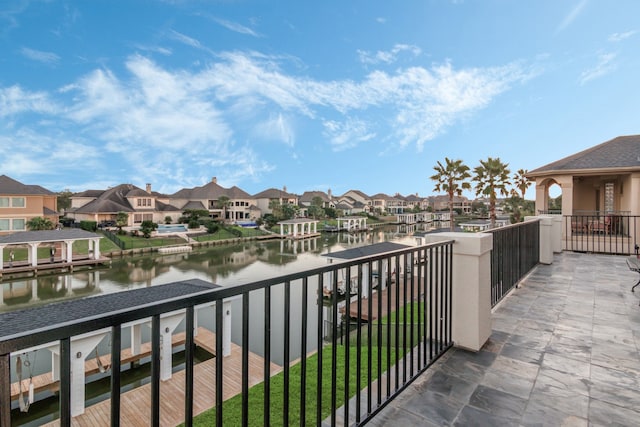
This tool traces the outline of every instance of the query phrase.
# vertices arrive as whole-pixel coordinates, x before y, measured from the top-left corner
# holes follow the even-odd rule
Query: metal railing
[[[494,306],[539,262],[540,234],[539,221],[532,220],[486,231],[493,235],[493,248],[491,254],[491,305]]]
[[[262,411],[260,425],[283,424],[363,424],[370,419],[452,346],[452,298],[453,240],[399,250],[233,287],[222,287],[135,308],[118,310],[76,321],[50,325],[36,330],[0,337],[0,427],[10,427],[11,386],[11,353],[18,354],[26,349],[55,342],[60,344],[60,363],[59,414],[61,427],[71,425],[71,342],[71,338],[105,328],[111,331],[111,364],[110,418],[112,427],[120,425],[121,409],[121,331],[123,325],[143,319],[151,319],[151,406],[147,409],[139,408],[140,416],[154,426],[160,425],[160,358],[161,346],[160,315],[185,310],[185,364],[184,423],[191,426],[193,419],[194,384],[194,327],[198,306],[212,305],[215,340],[215,426],[222,426],[227,403],[223,403],[223,379],[227,358],[222,356],[225,331],[223,324],[223,301],[232,301],[242,313],[233,317],[239,330],[242,364],[240,414],[234,425],[249,425],[249,412]],[[249,356],[254,352],[262,354],[264,361],[262,382],[256,385],[263,398],[262,405],[249,405]],[[277,384],[272,378],[272,362],[275,358],[282,367],[282,391],[273,394]],[[272,402],[281,399],[282,410],[273,410]],[[7,313],[15,319],[20,312]],[[342,284],[346,276],[348,285]]]
[[[627,255],[634,254],[640,231],[638,224],[639,216],[616,214],[597,214],[581,214],[567,215],[563,217],[563,249],[571,251]]]

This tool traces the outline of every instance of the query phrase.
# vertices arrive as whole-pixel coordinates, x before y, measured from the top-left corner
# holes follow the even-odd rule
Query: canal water
[[[222,286],[234,286],[323,266],[329,262],[325,255],[353,247],[388,241],[415,245],[414,231],[427,231],[429,225],[380,226],[372,231],[356,233],[324,233],[319,237],[299,241],[285,240],[251,241],[230,245],[216,246],[185,253],[162,255],[155,253],[113,260],[111,268],[61,275],[18,280],[1,283],[0,312],[12,311],[73,298],[87,297],[197,278]],[[20,414],[17,404],[12,417],[15,425],[37,425],[57,417],[57,398],[52,395],[40,396],[27,414]],[[310,279],[308,285],[308,322],[307,351],[317,348],[317,309],[327,309],[317,305],[317,283]],[[284,297],[283,286],[276,286],[271,293],[272,308],[271,331],[284,331],[283,305]],[[45,349],[22,354],[22,361],[29,357],[30,373],[35,375],[51,371],[51,353]],[[291,360],[298,359],[300,346],[301,304],[291,304]],[[87,389],[87,404],[108,398],[108,372],[91,378],[92,383]],[[250,351],[263,356],[263,315],[250,318]],[[124,387],[132,388],[148,381],[148,367],[143,359],[140,367],[127,371],[123,378]],[[240,299],[232,301],[232,342],[241,344],[242,336]],[[214,310],[210,306],[198,310],[198,325],[214,331]],[[275,332],[272,336],[272,362],[282,364],[284,338]],[[252,292],[250,300],[250,313],[264,313],[264,292]],[[291,301],[300,301],[302,296],[302,283],[291,283]],[[97,349],[97,354],[108,354],[110,341],[106,336]],[[174,357],[174,371],[182,368],[182,352],[179,347]],[[129,329],[125,327],[122,332],[123,348],[130,346]],[[12,382],[16,380],[15,358],[12,358]],[[201,351],[197,356],[202,361],[211,356]],[[143,342],[150,339],[147,327],[143,332]],[[182,323],[176,331],[184,330]],[[23,378],[27,375],[23,367]]]

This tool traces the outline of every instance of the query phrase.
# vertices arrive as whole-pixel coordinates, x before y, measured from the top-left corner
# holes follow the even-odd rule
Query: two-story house
[[[5,175],[0,175],[0,235],[4,235],[19,231],[26,231],[27,227],[27,222],[31,219],[37,217],[42,217],[48,219],[54,224],[58,224],[57,199],[56,194],[38,185],[27,185],[13,179]]]

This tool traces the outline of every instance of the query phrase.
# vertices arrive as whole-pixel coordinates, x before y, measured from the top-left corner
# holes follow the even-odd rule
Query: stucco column
[[[568,180],[564,180],[560,184],[562,191],[562,215],[573,215],[573,178],[570,176]]]
[[[472,233],[444,232],[425,236],[426,240],[430,243],[447,240],[456,240],[453,246],[452,299],[453,306],[452,321],[452,336],[455,346],[474,351],[479,351],[491,335],[491,261],[490,257],[493,244],[493,235],[481,233]]]
[[[542,264],[552,264],[553,260],[554,245],[553,228],[554,216],[544,215],[542,216],[529,216],[525,217],[525,221],[535,220],[539,220],[539,262]]]
[[[64,242],[66,250],[65,258],[67,263],[69,263],[73,262],[73,249],[72,251],[74,241],[72,240],[68,240]]]
[[[38,258],[37,251],[39,244],[40,243],[29,243],[29,249],[28,253],[29,261],[31,262],[31,266],[36,267],[37,267],[38,263]]]
[[[536,214],[540,214],[540,212],[547,211],[548,209],[547,199],[548,195],[548,190],[546,185],[543,180],[538,178],[536,181],[536,191],[535,206]]]

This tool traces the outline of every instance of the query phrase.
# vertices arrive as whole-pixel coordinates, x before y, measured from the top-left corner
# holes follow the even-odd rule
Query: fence
[[[215,334],[215,426],[221,426],[230,401],[223,405],[225,367],[230,360],[223,356],[223,340],[228,334],[223,323],[223,305],[233,301],[241,313],[233,318],[239,322],[241,371],[237,380],[241,387],[237,425],[249,425],[250,415],[261,413],[259,425],[284,424],[364,424],[440,357],[451,345],[453,241],[398,250],[238,286],[218,288],[121,309],[112,307],[103,313],[91,312],[87,317],[56,323],[54,318],[33,328],[16,319],[33,319],[32,310],[0,314],[0,427],[10,427],[11,352],[16,356],[27,349],[59,341],[60,349],[59,365],[60,381],[59,404],[60,426],[71,425],[71,360],[81,356],[72,352],[72,338],[109,327],[111,334],[111,363],[110,422],[113,427],[120,425],[121,409],[121,328],[142,318],[151,322],[151,367],[150,408],[136,408],[139,415],[153,426],[160,425],[161,314],[185,311],[185,367],[184,394],[182,403],[185,425],[191,425],[193,420],[194,382],[194,324],[200,323],[195,314],[201,305],[212,305]],[[264,357],[262,383],[256,385],[262,398],[261,404],[249,403],[249,358],[255,349]],[[272,375],[272,363],[276,354],[282,368],[277,387]],[[1,326],[16,323],[24,326],[22,331]],[[281,409],[274,409],[274,401],[281,403]]]
[[[638,220],[639,216],[635,216],[615,213],[601,214],[597,212],[587,214],[563,215],[563,249],[571,251],[601,253],[625,255],[634,254],[638,243]]]
[[[516,224],[487,231],[493,235],[493,249],[491,255],[491,303],[494,307],[517,283],[527,273],[539,263],[540,234],[540,226],[538,221],[527,221]]]

